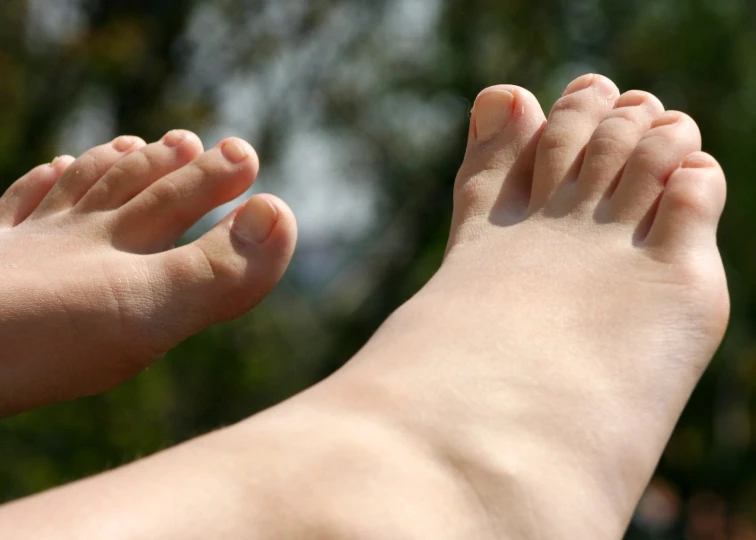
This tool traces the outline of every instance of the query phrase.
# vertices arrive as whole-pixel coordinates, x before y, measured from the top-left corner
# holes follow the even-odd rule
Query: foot
[[[701,152],[700,131],[688,115],[665,110],[655,96],[634,90],[621,95],[614,84],[604,77],[588,75],[571,83],[546,120],[533,94],[515,86],[498,86],[482,91],[475,105],[467,154],[456,183],[453,222],[446,258],[437,274],[418,295],[396,312],[348,366],[309,395],[388,419],[439,465],[420,500],[404,500],[395,508],[433,508],[447,533],[418,534],[417,538],[621,538],[635,506],[694,387],[722,339],[730,310],[725,278],[716,243],[716,228],[725,200],[725,178],[715,159]],[[455,499],[447,486],[450,477],[463,487]],[[419,472],[407,494],[416,495],[422,482]]]
[[[251,146],[238,139],[227,139],[204,154],[200,140],[190,132],[176,130],[149,146],[136,137],[122,137],[89,151],[77,159],[65,156],[35,169],[12,185],[0,199],[0,351],[0,417],[40,405],[103,391],[135,375],[183,339],[214,323],[241,315],[258,303],[279,280],[291,257],[296,237],[295,219],[286,205],[271,195],[253,197],[195,242],[178,248],[171,247],[188,228],[209,211],[243,193],[254,182],[259,162]]]
[[[0,510],[0,529],[24,538],[58,538],[62,529],[84,539],[108,530],[113,538],[212,538],[517,539],[620,539],[685,401],[721,339],[728,315],[728,296],[714,234],[725,196],[724,175],[714,160],[701,152],[697,126],[682,113],[664,112],[656,97],[634,91],[620,96],[611,81],[595,76],[575,80],[546,121],[534,96],[519,87],[503,86],[484,90],[475,105],[467,155],[455,189],[455,210],[448,253],[439,272],[420,293],[394,314],[356,357],[335,375],[301,395],[241,423],[109,473],[11,505]]]

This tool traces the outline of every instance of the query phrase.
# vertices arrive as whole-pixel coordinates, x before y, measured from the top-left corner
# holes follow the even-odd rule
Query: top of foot
[[[452,229],[444,263],[426,287],[393,315],[352,363],[325,386],[333,393],[347,394],[352,403],[375,403],[382,414],[399,423],[465,485],[472,516],[488,515],[486,522],[468,523],[455,538],[620,538],[683,407],[722,338],[728,318],[729,301],[724,273],[716,242],[716,228],[726,197],[723,171],[712,157],[702,152],[698,127],[687,114],[665,110],[656,96],[640,91],[621,93],[609,79],[590,74],[572,82],[546,118],[532,93],[510,84],[490,88],[480,93],[473,111],[467,153],[455,185]],[[431,488],[425,506],[438,499],[439,508],[460,507]]]
[[[67,156],[36,168],[13,184],[0,199],[0,274],[4,283],[0,298],[0,417],[39,405],[103,391],[136,374],[183,339],[209,325],[242,314],[260,301],[279,280],[292,254],[297,230],[292,213],[283,202],[269,195],[253,197],[196,242],[177,248],[171,247],[188,228],[209,211],[243,193],[253,183],[259,166],[255,152],[246,142],[232,137],[205,153],[196,134],[175,129],[158,142],[147,144],[135,137],[122,137],[88,151],[77,159]]]

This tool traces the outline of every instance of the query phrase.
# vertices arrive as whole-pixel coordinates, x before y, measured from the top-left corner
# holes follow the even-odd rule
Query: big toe
[[[285,203],[273,195],[255,195],[230,214],[205,235],[192,243],[170,251],[150,256],[157,274],[165,277],[165,291],[162,297],[168,299],[165,304],[159,307],[158,320],[177,327],[170,330],[171,335],[190,335],[214,323],[235,318],[247,312],[261,301],[279,281],[290,262],[296,242],[297,228],[293,213]]]
[[[545,123],[545,116],[536,98],[525,89],[511,85],[500,85],[484,89],[477,98],[472,113],[466,156],[455,183],[454,200],[454,214],[450,242],[454,243],[463,238],[466,230],[474,230],[476,221],[492,219],[499,222],[518,220],[527,208],[530,195],[535,154],[539,136]]]

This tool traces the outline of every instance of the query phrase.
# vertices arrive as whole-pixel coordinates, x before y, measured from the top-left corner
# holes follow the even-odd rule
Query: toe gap
[[[635,229],[633,235],[633,245],[640,248],[644,243],[650,231],[658,211],[662,195],[661,193],[641,219]]]

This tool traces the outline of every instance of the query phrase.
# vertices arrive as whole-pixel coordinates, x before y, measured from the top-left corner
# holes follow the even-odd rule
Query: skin
[[[289,263],[296,239],[296,223],[287,205],[271,195],[254,196],[196,242],[176,249],[171,248],[181,235],[208,211],[240,195],[253,183],[259,167],[256,153],[246,142],[231,137],[205,153],[197,135],[177,129],[149,146],[136,137],[120,137],[110,143],[91,149],[77,159],[67,156],[36,168],[12,185],[0,201],[0,306],[0,417],[34,407],[104,391],[137,374],[185,338],[214,323],[241,315],[260,302],[278,281]]]
[[[701,152],[697,124],[680,112],[666,112],[655,96],[634,90],[621,95],[609,79],[592,75],[574,80],[546,118],[532,93],[509,84],[482,91],[473,110],[467,154],[455,185],[453,222],[446,257],[439,271],[417,295],[393,314],[360,352],[338,373],[302,394],[241,423],[113,471],[5,506],[0,512],[0,537],[13,532],[15,538],[272,538],[384,539],[621,538],[680,412],[723,336],[730,304],[715,229],[725,201],[725,178],[715,159]]]

